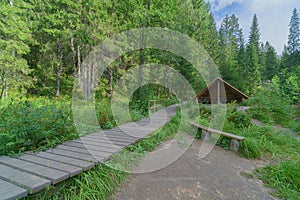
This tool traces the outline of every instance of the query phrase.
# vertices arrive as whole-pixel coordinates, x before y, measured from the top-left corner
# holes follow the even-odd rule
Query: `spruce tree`
[[[288,52],[290,56],[289,66],[289,70],[291,71],[293,70],[291,69],[300,64],[300,20],[299,15],[296,8],[293,11],[289,25],[288,45],[287,48]]]
[[[260,31],[258,21],[258,19],[255,13],[252,20],[252,24],[250,28],[249,40],[249,44],[254,45],[255,49],[257,53],[259,52],[260,42]]]
[[[266,80],[272,80],[273,76],[278,72],[278,60],[276,51],[274,47],[267,41],[265,45],[265,69],[262,74],[263,79]]]
[[[239,83],[239,62],[238,64],[239,51],[240,45],[243,45],[243,42],[240,41],[241,37],[242,30],[239,27],[238,18],[234,15],[229,16],[231,17],[227,16],[222,20],[221,27],[219,31],[219,35],[221,50],[221,58],[222,62],[220,62],[219,67],[223,78],[227,81],[240,88],[242,87]]]
[[[253,18],[251,28],[250,26],[249,42],[248,42],[246,50],[247,62],[245,69],[245,74],[247,74],[246,80],[245,82],[245,86],[250,94],[254,94],[260,84],[261,80],[260,67],[259,63],[260,43],[260,33],[257,16],[256,17],[256,13]]]

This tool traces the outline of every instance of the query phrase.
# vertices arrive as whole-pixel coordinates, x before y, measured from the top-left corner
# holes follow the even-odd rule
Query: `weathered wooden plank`
[[[230,138],[235,139],[240,141],[244,139],[244,137],[239,136],[225,132],[217,130],[203,126],[204,125],[197,124],[193,122],[189,122],[191,125],[206,131],[209,132],[225,136]]]
[[[55,148],[60,149],[81,153],[94,156],[100,156],[106,158],[110,157],[112,154],[113,153],[104,152],[93,150],[89,150],[85,148],[81,148],[68,146],[64,145],[59,145]]]
[[[3,157],[0,157],[0,163],[10,166],[14,168],[34,174],[51,180],[52,184],[55,184],[64,180],[68,178],[69,176],[69,174],[65,172],[57,170],[47,167],[18,159],[10,158],[5,156],[1,156]]]
[[[45,166],[51,168],[66,172],[70,174],[70,178],[71,177],[78,174],[82,171],[82,169],[76,166],[63,163],[51,160],[44,158],[39,157],[31,155],[23,155],[18,158],[19,159],[24,160],[30,162]]]
[[[44,158],[51,160],[56,161],[63,163],[74,165],[80,167],[84,170],[86,171],[86,170],[90,169],[95,166],[95,163],[93,162],[89,162],[79,159],[63,156],[46,152],[41,152],[37,153],[31,153],[31,155],[34,155],[39,157]]]
[[[85,140],[78,139],[69,141],[70,142],[80,143],[86,145],[86,144],[89,145],[98,146],[107,147],[120,150],[124,147],[123,146],[119,146],[114,144],[110,144],[112,143],[108,144],[103,142],[102,143],[100,142]],[[69,143],[67,142],[63,144]]]
[[[131,141],[139,139],[140,137],[131,136],[130,134],[132,133],[128,133],[112,131],[111,132],[99,133],[94,133],[87,135],[90,136],[94,136],[106,138],[111,137],[121,139],[127,141]]]
[[[127,132],[124,128],[124,130],[119,127],[116,127],[116,128],[108,130],[101,131],[100,133],[107,134],[113,134],[127,136],[135,138],[136,137],[132,136],[128,133]]]
[[[141,135],[137,136],[138,135],[130,135],[126,133],[111,132],[109,133],[104,133],[106,134],[102,136],[105,137],[109,138],[107,139],[112,138],[116,138],[121,139],[127,141],[136,141],[140,139],[141,137]],[[98,134],[101,135],[103,134]],[[132,134],[131,132],[130,134]]]
[[[113,132],[109,133],[105,133],[107,134],[101,133],[97,133],[89,134],[89,136],[94,136],[101,137],[105,139],[109,139],[109,137],[121,139],[125,141],[132,141],[137,139],[134,137],[132,137],[128,135],[122,135],[117,133],[117,134]]]
[[[0,200],[11,200],[20,199],[26,196],[27,194],[27,190],[17,186],[13,184],[0,179]]]
[[[70,142],[65,142],[63,145],[74,147],[83,148],[89,150],[87,151],[92,150],[103,152],[111,153],[115,153],[119,151],[120,150],[116,148],[104,147],[95,145],[91,145],[87,144],[79,143],[68,141]]]
[[[83,153],[71,151],[66,150],[62,149],[50,149],[45,152],[55,154],[67,157],[79,159],[90,162],[93,162],[97,164],[101,162],[104,158],[101,156],[97,156],[90,154]]]
[[[88,135],[83,137],[82,136],[81,140],[86,140],[100,142],[104,143],[117,145],[120,146],[126,146],[130,144],[129,142],[114,141],[110,141],[106,139],[101,138],[99,137],[100,138],[94,137],[92,137]]]
[[[112,143],[117,142],[123,142],[125,144],[129,144],[135,142],[132,140],[127,140],[120,138],[109,138],[106,136],[94,134],[93,135],[91,134],[85,137],[93,138],[106,141],[109,142],[111,141]]]
[[[124,137],[120,136],[120,137],[115,135],[105,134],[96,133],[88,135],[90,136],[94,136],[102,138],[110,141],[112,140],[112,141],[133,142],[137,140],[139,138],[131,138],[128,136],[126,137],[122,136]]]
[[[94,138],[90,138],[85,136],[85,137],[80,138],[80,140],[90,142],[100,143],[104,144],[117,146],[117,147],[122,149],[127,146],[127,144],[116,142],[109,141],[109,142],[106,140],[107,141],[103,140],[99,140]]]
[[[155,130],[146,130],[140,131],[133,128],[134,129],[128,129],[127,131],[129,136],[130,136],[140,139],[148,135],[154,131]],[[109,135],[108,133],[107,135]]]
[[[134,134],[136,133],[143,132],[148,132],[148,133],[153,131],[157,129],[158,128],[162,127],[164,124],[162,125],[156,125],[158,126],[154,125],[150,126],[150,125],[146,127],[138,126],[134,125],[136,126],[123,126],[121,127],[123,131],[127,133],[129,135],[133,135],[135,138]]]
[[[0,178],[4,180],[12,183],[17,185],[30,191],[30,193],[35,193],[41,190],[50,185],[51,185],[51,181],[47,179],[42,178],[38,176],[25,172],[13,168],[2,164],[0,164]]]
[[[138,137],[132,136],[124,132],[118,131],[116,130],[112,130],[114,131],[108,132],[94,133],[95,135],[99,134],[97,135],[102,135],[108,137],[115,137],[120,138],[124,139],[123,138],[127,140],[136,140],[140,138]]]

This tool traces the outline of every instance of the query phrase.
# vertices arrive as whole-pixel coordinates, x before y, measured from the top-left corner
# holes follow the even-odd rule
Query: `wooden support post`
[[[220,82],[218,79],[217,84],[217,104],[220,104]]]
[[[230,150],[235,151],[233,152],[238,152],[239,145],[239,141],[238,141],[234,139],[232,139],[230,143]]]
[[[203,140],[209,140],[211,136],[211,133],[204,130],[202,130],[201,136],[201,140],[205,141]]]

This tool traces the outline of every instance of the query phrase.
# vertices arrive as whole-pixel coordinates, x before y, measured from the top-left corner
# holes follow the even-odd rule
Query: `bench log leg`
[[[211,133],[204,130],[202,130],[201,136],[201,140],[209,140],[211,136]]]
[[[235,151],[233,152],[238,152],[239,145],[240,145],[238,140],[232,139],[230,143],[230,150]]]

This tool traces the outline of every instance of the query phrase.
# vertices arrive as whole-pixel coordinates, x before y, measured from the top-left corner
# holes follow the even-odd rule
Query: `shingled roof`
[[[246,99],[248,99],[248,96],[227,82],[220,78],[216,78],[215,80],[211,82],[208,86],[199,92],[196,96],[197,99],[199,103],[228,103],[234,101],[238,102],[238,103],[242,102]]]

